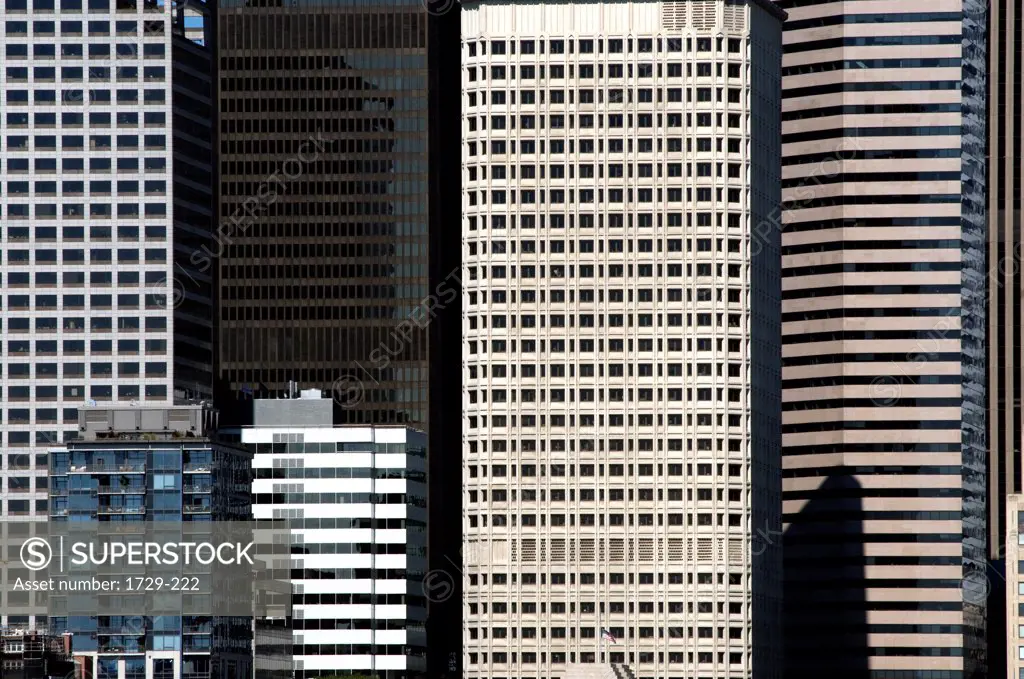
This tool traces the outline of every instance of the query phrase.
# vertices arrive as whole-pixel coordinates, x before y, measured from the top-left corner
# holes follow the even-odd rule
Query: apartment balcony
[[[97,474],[110,473],[108,474],[142,473],[146,472],[146,464],[132,464],[108,465],[100,463],[101,464],[81,465],[70,465],[68,471],[69,474]]]
[[[145,507],[98,507],[95,512],[99,515],[140,515],[145,514]]]

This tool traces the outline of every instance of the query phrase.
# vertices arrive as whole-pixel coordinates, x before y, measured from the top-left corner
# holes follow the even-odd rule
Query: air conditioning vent
[[[670,31],[683,31],[687,25],[687,5],[688,3],[676,0],[675,1],[665,0],[662,5],[662,24],[663,30]]]

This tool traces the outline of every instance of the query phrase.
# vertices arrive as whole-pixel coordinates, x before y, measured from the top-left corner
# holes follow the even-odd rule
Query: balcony
[[[146,473],[146,465],[142,463],[114,465],[108,465],[101,463],[96,464],[78,465],[70,465],[68,472],[76,474],[84,474],[107,473],[111,474],[122,473]]]
[[[98,507],[96,511],[98,515],[140,515],[145,514],[145,507]]]

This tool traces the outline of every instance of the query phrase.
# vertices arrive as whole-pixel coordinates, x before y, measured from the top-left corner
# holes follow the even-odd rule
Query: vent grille
[[[698,30],[715,30],[717,23],[717,7],[718,3],[713,0],[696,0],[690,3],[692,10],[692,27]]]
[[[687,3],[679,1],[666,1],[662,5],[662,25],[664,30],[671,31],[683,31],[687,26]]]
[[[746,3],[727,2],[724,7],[724,29],[728,32],[742,32],[745,26],[746,12]]]
[[[714,560],[714,548],[712,538],[697,538],[697,560],[701,562],[709,562]]]

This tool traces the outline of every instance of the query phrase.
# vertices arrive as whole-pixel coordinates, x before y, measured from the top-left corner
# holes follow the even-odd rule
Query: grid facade
[[[638,677],[778,676],[777,605],[771,591],[773,553],[751,548],[755,530],[779,526],[778,453],[779,307],[778,232],[755,229],[778,210],[781,12],[768,4],[709,2],[510,3],[482,1],[463,5],[463,393],[464,677],[564,677],[570,664],[626,663]]]
[[[220,269],[219,376],[226,400],[244,393],[276,393],[285,390],[290,380],[329,391],[339,381],[360,387],[339,390],[338,423],[414,423],[424,428],[428,421],[428,336],[424,323],[409,321],[428,294],[430,246],[428,52],[428,14],[420,0],[377,0],[371,4],[306,1],[295,3],[226,3],[219,14],[220,190],[220,238],[207,263]]]
[[[188,264],[189,247],[209,231],[210,191],[191,191],[181,172],[210,173],[209,121],[210,63],[209,49],[184,37],[183,16],[201,16],[205,6],[194,2],[194,11],[176,13],[169,4],[128,0],[6,0],[0,13],[4,45],[0,60],[0,176],[2,217],[0,275],[3,286],[0,364],[1,514],[6,517],[47,517],[46,448],[77,436],[78,408],[88,402],[168,404],[177,395],[212,394],[210,287],[199,281],[184,293],[174,279],[194,272]]]
[[[782,135],[783,151],[783,480],[786,676],[927,677],[984,677],[985,598],[972,590],[985,579],[986,426],[985,421],[986,12],[984,3],[958,0],[824,3],[801,0],[781,0],[790,17],[784,28]]]

